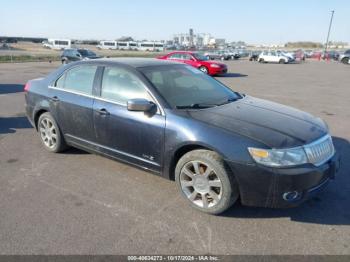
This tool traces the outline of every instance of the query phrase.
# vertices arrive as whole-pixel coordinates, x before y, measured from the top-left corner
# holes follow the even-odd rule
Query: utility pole
[[[334,11],[335,10],[331,11],[331,18],[328,31],[326,43],[325,50],[325,54],[326,54],[328,46],[330,33],[333,19]]]

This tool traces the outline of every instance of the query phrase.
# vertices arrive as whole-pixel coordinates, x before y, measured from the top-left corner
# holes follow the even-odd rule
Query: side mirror
[[[127,109],[130,111],[137,111],[148,112],[152,110],[152,109],[156,107],[156,105],[152,102],[145,99],[129,99],[127,103]]]

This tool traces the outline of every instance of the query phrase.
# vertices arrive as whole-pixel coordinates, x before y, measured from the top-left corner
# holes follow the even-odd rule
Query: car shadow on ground
[[[18,84],[0,84],[0,95],[7,94],[23,92],[24,90],[24,85]]]
[[[300,206],[295,208],[285,209],[281,209],[259,208],[242,206],[240,203],[236,203],[232,208],[222,214],[223,216],[235,218],[249,218],[264,219],[285,217],[297,222],[331,225],[350,225],[350,178],[348,170],[350,169],[350,144],[348,140],[337,137],[333,137],[333,141],[337,152],[340,156],[341,160],[340,167],[335,179],[321,192],[318,195],[307,201]]]
[[[20,129],[33,128],[27,118],[28,117],[22,116],[17,116],[13,117],[0,117],[0,134],[4,134],[15,133],[16,131],[16,129]]]
[[[242,77],[246,77],[249,75],[237,73],[225,73],[227,74],[221,75],[218,77],[227,78],[231,77],[234,78]]]

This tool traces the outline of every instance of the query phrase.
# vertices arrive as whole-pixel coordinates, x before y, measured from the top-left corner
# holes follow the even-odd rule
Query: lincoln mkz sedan
[[[100,59],[76,62],[63,66],[44,78],[29,81],[25,86],[26,111],[30,121],[37,131],[44,147],[50,152],[61,152],[71,146],[110,157],[144,169],[176,181],[180,193],[193,207],[211,214],[220,214],[239,200],[245,205],[279,208],[296,206],[325,187],[328,182],[335,177],[339,163],[327,125],[322,120],[304,112],[282,105],[235,92],[218,81],[191,66],[175,62],[153,59],[119,58],[121,59]]]

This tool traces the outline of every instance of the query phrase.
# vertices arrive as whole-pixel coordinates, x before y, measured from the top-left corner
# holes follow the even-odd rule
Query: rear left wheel
[[[38,123],[38,131],[41,141],[44,146],[48,151],[56,153],[64,151],[67,147],[67,146],[62,135],[60,130],[56,122],[49,112],[47,112],[42,114],[39,118]]]
[[[347,57],[344,58],[340,61],[344,64],[349,64],[349,58]]]
[[[238,186],[234,177],[230,169],[226,165],[221,157],[216,152],[205,150],[195,150],[185,154],[178,162],[175,171],[175,178],[179,189],[184,198],[188,200],[191,206],[203,212],[211,214],[219,214],[223,212],[233,205],[238,198],[239,194],[238,190]]]

